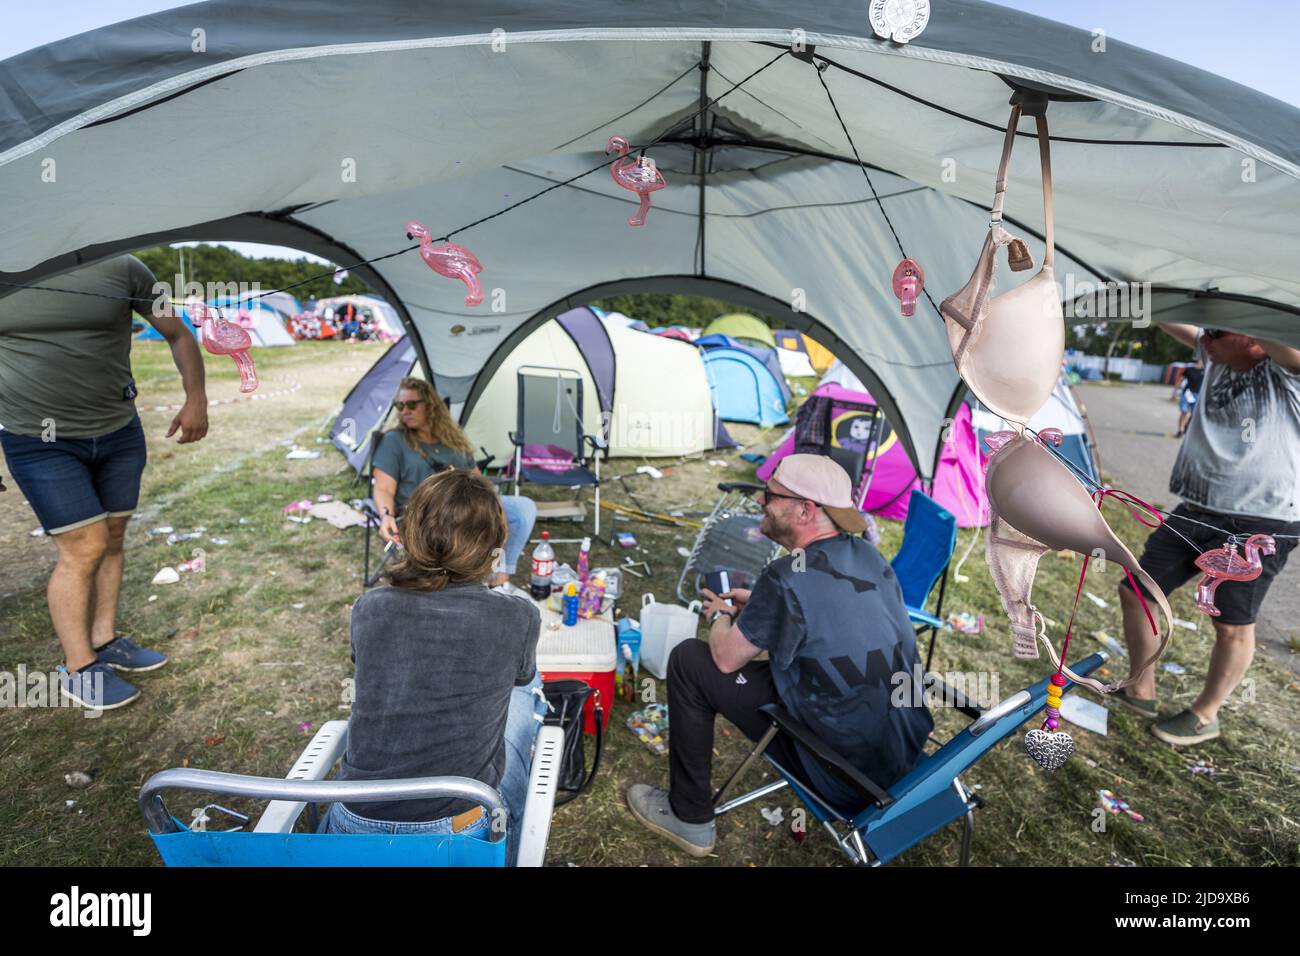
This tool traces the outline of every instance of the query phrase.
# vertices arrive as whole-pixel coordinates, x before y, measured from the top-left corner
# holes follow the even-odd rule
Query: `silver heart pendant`
[[[1027,732],[1024,743],[1027,753],[1041,768],[1051,771],[1059,768],[1067,761],[1074,751],[1074,743],[1071,737],[1063,732],[1048,732],[1038,728]]]

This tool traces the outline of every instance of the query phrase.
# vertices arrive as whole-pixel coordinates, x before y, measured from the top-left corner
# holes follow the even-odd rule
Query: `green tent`
[[[704,329],[702,335],[720,334],[749,343],[775,349],[776,345],[775,337],[766,323],[754,316],[744,313],[731,313],[717,318]]]

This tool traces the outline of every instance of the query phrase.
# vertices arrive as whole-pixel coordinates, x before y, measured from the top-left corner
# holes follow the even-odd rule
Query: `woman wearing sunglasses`
[[[400,424],[383,435],[374,455],[372,496],[381,516],[380,537],[387,542],[396,540],[401,544],[397,519],[414,490],[426,477],[447,469],[478,472],[469,440],[453,420],[446,406],[426,380],[410,377],[402,380],[395,405]],[[522,496],[500,495],[501,503],[507,518],[509,530],[502,557],[495,569],[493,586],[505,584],[513,573],[536,520],[536,508],[532,500]]]

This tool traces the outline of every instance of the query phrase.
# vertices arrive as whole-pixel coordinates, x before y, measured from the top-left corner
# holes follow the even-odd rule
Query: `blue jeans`
[[[141,478],[146,462],[146,441],[138,415],[127,425],[108,434],[92,438],[45,441],[40,436],[28,436],[0,430],[0,441],[12,476],[46,532],[51,535],[74,530],[109,517],[124,517],[134,512],[138,503]]]
[[[547,703],[540,693],[542,682],[538,673],[530,684],[511,690],[505,734],[506,763],[499,790],[507,808],[507,865],[514,866],[531,768],[532,748]],[[424,822],[395,822],[370,819],[354,813],[340,803],[332,804],[321,824],[320,832],[329,833],[399,834],[416,833],[451,833],[452,817]],[[483,835],[492,822],[487,813],[458,833],[465,835]]]
[[[537,513],[535,503],[527,497],[512,495],[501,495],[501,503],[507,519],[509,530],[502,559],[495,570],[513,575],[522,552],[527,544],[535,523]]]

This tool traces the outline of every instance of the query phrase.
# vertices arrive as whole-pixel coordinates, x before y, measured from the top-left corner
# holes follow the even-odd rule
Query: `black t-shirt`
[[[1204,378],[1204,369],[1192,366],[1185,368],[1182,380],[1182,389],[1194,395],[1199,394]]]
[[[385,586],[365,593],[353,607],[351,635],[356,674],[347,750],[338,779],[347,780],[407,779],[428,776],[465,776],[498,788],[506,762],[504,736],[511,689],[528,684],[536,674],[536,647],[540,630],[540,612],[528,599],[495,591],[477,583],[464,583],[427,593]],[[400,822],[425,822],[464,812],[474,805],[464,800],[438,799],[346,805],[351,811],[367,818]]]
[[[802,556],[795,554],[773,561],[759,578],[736,624],[748,641],[768,652],[775,686],[784,708],[882,788],[891,786],[913,766],[934,723],[921,695],[913,686],[919,667],[914,633],[894,571],[871,543],[859,537],[842,534],[810,544]],[[804,768],[823,796],[848,808],[862,802],[841,780],[805,758]]]

